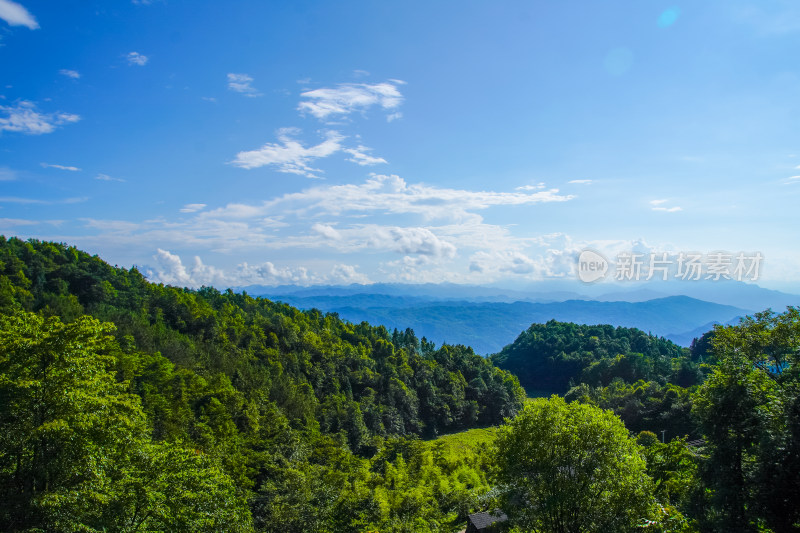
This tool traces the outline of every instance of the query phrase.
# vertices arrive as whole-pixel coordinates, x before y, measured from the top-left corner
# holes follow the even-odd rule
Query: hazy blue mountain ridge
[[[635,327],[658,336],[682,340],[681,345],[688,345],[683,332],[693,332],[702,326],[716,322],[725,322],[749,313],[744,309],[703,301],[685,296],[674,296],[641,302],[606,302],[586,300],[569,300],[561,302],[516,302],[432,301],[419,298],[369,294],[356,294],[344,296],[303,296],[285,295],[272,298],[303,309],[316,308],[326,312],[335,312],[343,319],[356,323],[364,321],[402,330],[412,328],[417,335],[439,344],[443,342],[472,346],[477,353],[486,354],[495,353],[511,342],[533,323],[542,323],[552,320],[582,324],[610,324],[616,326]]]

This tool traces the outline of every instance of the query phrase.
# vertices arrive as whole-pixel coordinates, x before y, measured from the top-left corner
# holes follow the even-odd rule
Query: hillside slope
[[[302,312],[283,303],[207,288],[196,291],[148,283],[138,271],[115,268],[97,258],[63,244],[0,238],[0,312],[10,313],[17,309],[58,316],[69,322],[84,313],[116,324],[119,342],[137,349],[160,354],[175,365],[205,375],[223,374],[247,397],[261,393],[276,403],[285,415],[301,424],[316,420],[324,432],[345,432],[353,449],[368,445],[372,436],[427,434],[498,422],[519,408],[521,391],[513,376],[497,369],[464,346],[435,346],[419,340],[409,328],[393,335],[383,327],[374,327],[365,322],[347,323],[336,316],[315,311]]]

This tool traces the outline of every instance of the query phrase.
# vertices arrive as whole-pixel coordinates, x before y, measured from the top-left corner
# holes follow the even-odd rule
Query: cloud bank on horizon
[[[700,6],[631,6],[621,18],[588,1],[578,3],[586,16],[577,21],[566,6],[536,6],[522,1],[451,9],[414,2],[393,8],[317,3],[294,10],[247,0],[225,10],[139,1],[122,4],[112,13],[31,1],[0,0],[0,51],[8,80],[0,88],[0,234],[69,242],[120,265],[139,265],[152,280],[192,287],[393,282],[517,283],[574,278],[577,256],[588,247],[603,254],[756,251],[764,255],[763,283],[800,289],[800,256],[793,231],[800,188],[800,139],[794,134],[800,113],[795,90],[800,71],[793,60],[800,47],[800,7],[777,1],[712,1]],[[95,35],[110,24],[120,31],[100,42]],[[431,13],[426,22],[415,14],[423,4]]]

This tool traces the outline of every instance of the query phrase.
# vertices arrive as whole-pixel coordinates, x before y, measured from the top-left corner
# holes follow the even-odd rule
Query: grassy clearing
[[[489,427],[485,428],[477,428],[442,436],[430,442],[442,446],[442,452],[445,457],[450,457],[454,458],[477,455],[484,451],[491,446],[498,432],[498,427]]]

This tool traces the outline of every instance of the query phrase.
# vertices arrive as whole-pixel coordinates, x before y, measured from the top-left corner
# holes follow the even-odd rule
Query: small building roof
[[[496,510],[491,512],[481,512],[468,515],[468,525],[472,525],[476,530],[481,531],[497,522],[504,522],[508,520],[508,516],[500,510]]]

